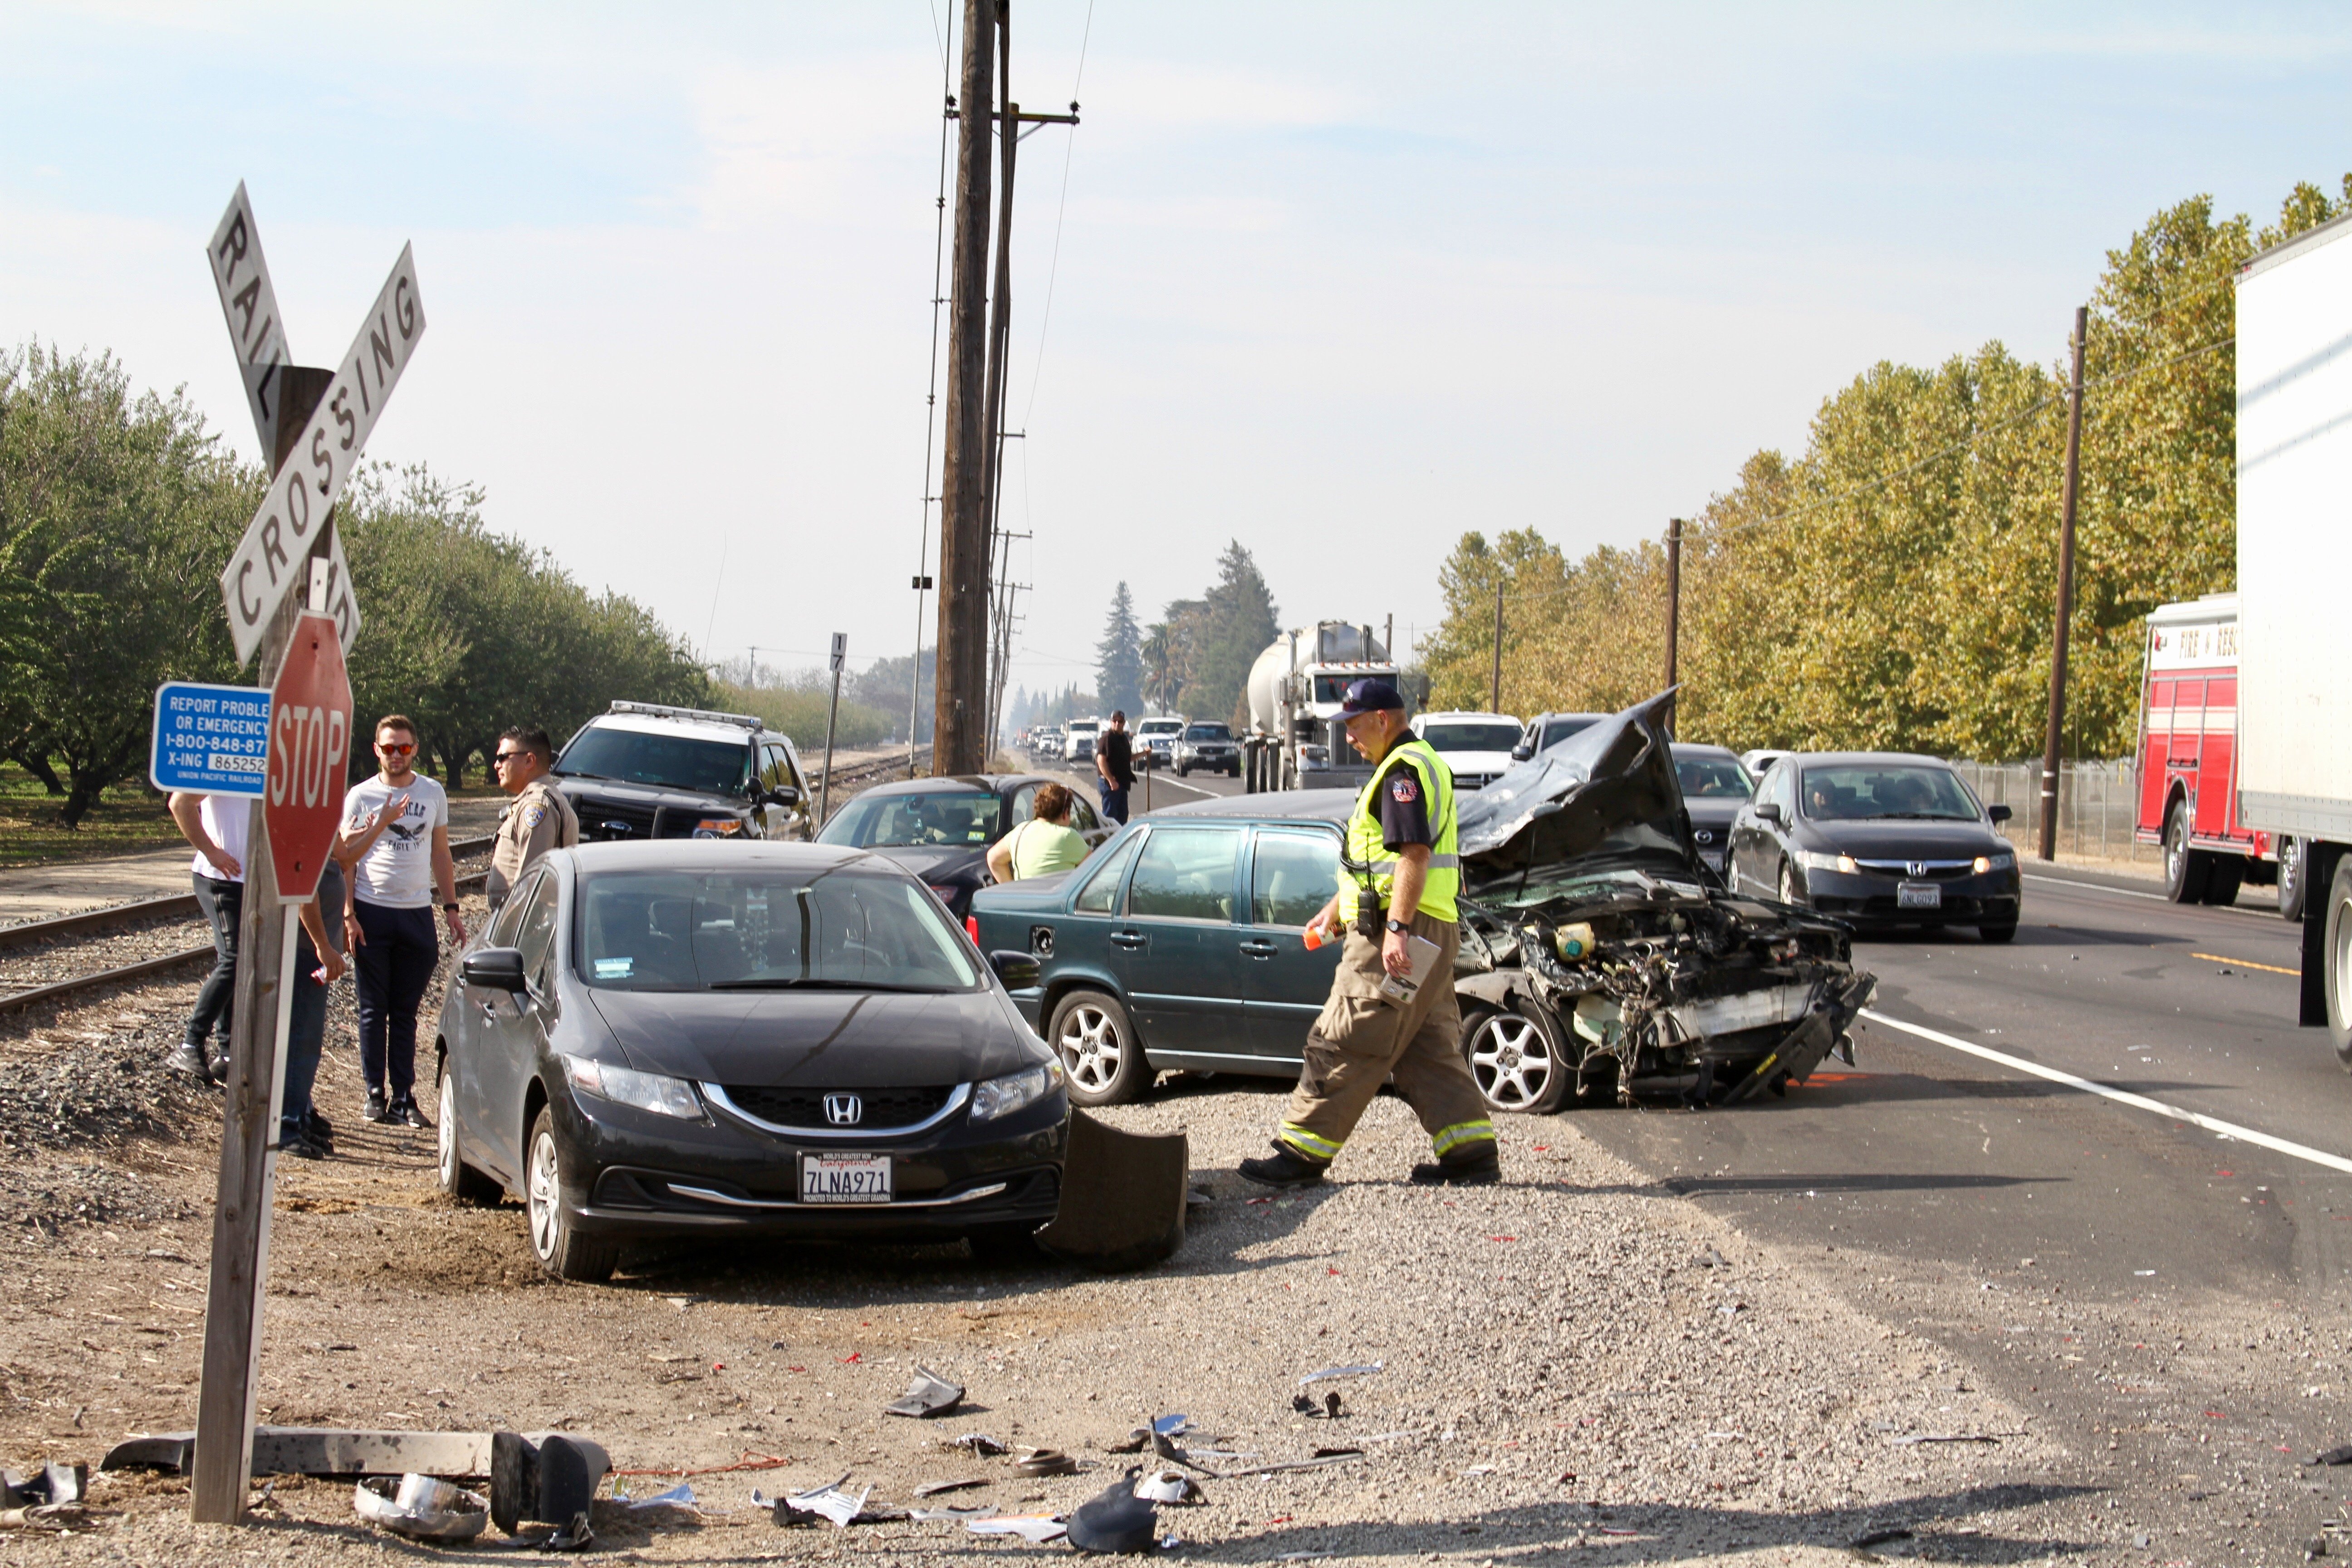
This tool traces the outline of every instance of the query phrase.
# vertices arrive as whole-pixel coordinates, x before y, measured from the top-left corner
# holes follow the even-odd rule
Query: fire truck
[[[2282,911],[2289,920],[2301,918],[2300,843],[2249,826],[2238,810],[2238,596],[2231,593],[2160,606],[2147,617],[2136,768],[2136,839],[2163,847],[2167,895],[2179,903],[2231,904],[2244,883],[2280,885]]]

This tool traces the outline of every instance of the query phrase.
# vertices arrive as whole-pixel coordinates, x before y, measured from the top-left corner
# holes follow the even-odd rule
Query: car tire
[[[612,1241],[581,1235],[574,1227],[562,1203],[563,1161],[549,1109],[542,1107],[533,1121],[525,1149],[525,1194],[528,1231],[534,1254],[545,1272],[564,1282],[594,1283],[609,1279],[617,1264],[619,1247]]]
[[[1175,767],[1175,773],[1180,778],[1188,777],[1191,770],[1189,764],[1180,764]]]
[[[2326,896],[2323,955],[2326,1021],[2331,1042],[2339,1061],[2347,1071],[2352,1071],[2352,854],[2339,858]]]
[[[2234,904],[2243,880],[2246,862],[2243,857],[2216,854],[2210,857],[2205,890],[2201,901],[2208,905],[2227,907]]]
[[[1098,990],[1084,989],[1070,991],[1055,1004],[1047,1036],[1063,1062],[1069,1097],[1074,1103],[1089,1107],[1124,1103],[1139,1097],[1155,1077],[1138,1041],[1129,1013],[1118,999]]]
[[[2010,942],[2015,938],[2019,923],[2013,921],[2004,923],[1979,925],[1979,931],[1980,939],[1987,943],[1999,944]]]
[[[1778,887],[1778,899],[1781,903],[1798,907],[1806,907],[1806,900],[1796,881],[1793,863],[1784,859],[1780,867]]]
[[[2286,837],[2278,841],[2276,886],[2280,914],[2289,921],[2301,921],[2307,898],[2307,845],[2301,838]]]
[[[1491,1110],[1521,1114],[1545,1114],[1557,1110],[1576,1087],[1577,1070],[1570,1064],[1559,1026],[1539,1005],[1522,999],[1512,1010],[1483,1012],[1464,1040],[1464,1055],[1481,1094]]]
[[[2176,802],[2168,815],[2163,837],[2167,898],[2177,904],[2195,904],[2204,901],[2210,872],[2210,856],[2189,847],[2190,822],[2185,800]]]
[[[443,1194],[457,1203],[471,1206],[486,1206],[498,1203],[504,1196],[501,1185],[465,1163],[458,1140],[453,1072],[445,1056],[441,1063],[437,1100],[436,1144],[436,1182]]]

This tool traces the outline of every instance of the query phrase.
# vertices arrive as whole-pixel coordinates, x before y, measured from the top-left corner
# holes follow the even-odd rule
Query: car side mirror
[[[999,950],[989,953],[989,962],[1000,981],[1007,990],[1027,989],[1040,984],[1042,971],[1038,959],[1029,952],[1012,950]]]
[[[1780,805],[1773,803],[1764,803],[1754,806],[1754,814],[1759,820],[1778,824],[1783,821],[1783,813]]]
[[[1532,757],[1534,749],[1531,742],[1523,741],[1512,749],[1510,755],[1514,761],[1526,761]]]
[[[465,957],[461,965],[461,976],[466,984],[520,994],[527,989],[523,957],[519,949],[511,947],[479,948]]]
[[[2005,804],[1991,804],[1987,808],[1989,819],[1996,825],[2003,823],[2011,819],[2013,815],[2012,808]]]
[[[765,803],[789,809],[798,806],[803,799],[801,791],[793,785],[780,785],[766,791],[762,798]]]

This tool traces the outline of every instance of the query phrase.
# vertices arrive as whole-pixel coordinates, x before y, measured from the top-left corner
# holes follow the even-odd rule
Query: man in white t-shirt
[[[414,773],[416,737],[414,721],[398,713],[381,719],[374,732],[379,774],[349,789],[342,805],[343,828],[335,857],[351,870],[346,931],[356,983],[361,1062],[367,1087],[366,1117],[372,1122],[429,1127],[414,1097],[416,1014],[439,958],[432,909],[437,900],[445,912],[453,952],[466,942],[447,834],[448,812],[446,794],[438,782]]]
[[[252,803],[249,797],[173,792],[167,801],[172,816],[196,853],[191,868],[194,892],[213,930],[216,958],[187,1023],[184,1041],[166,1060],[170,1068],[208,1080],[223,1079],[230,1047],[232,1010],[240,924],[247,826]],[[208,1042],[216,1033],[219,1046],[215,1052]]]

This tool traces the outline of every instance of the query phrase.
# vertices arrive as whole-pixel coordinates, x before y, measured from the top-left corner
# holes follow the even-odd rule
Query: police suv
[[[583,842],[687,838],[810,839],[812,792],[792,741],[753,716],[617,700],[572,736],[555,763],[552,780],[577,813]]]

